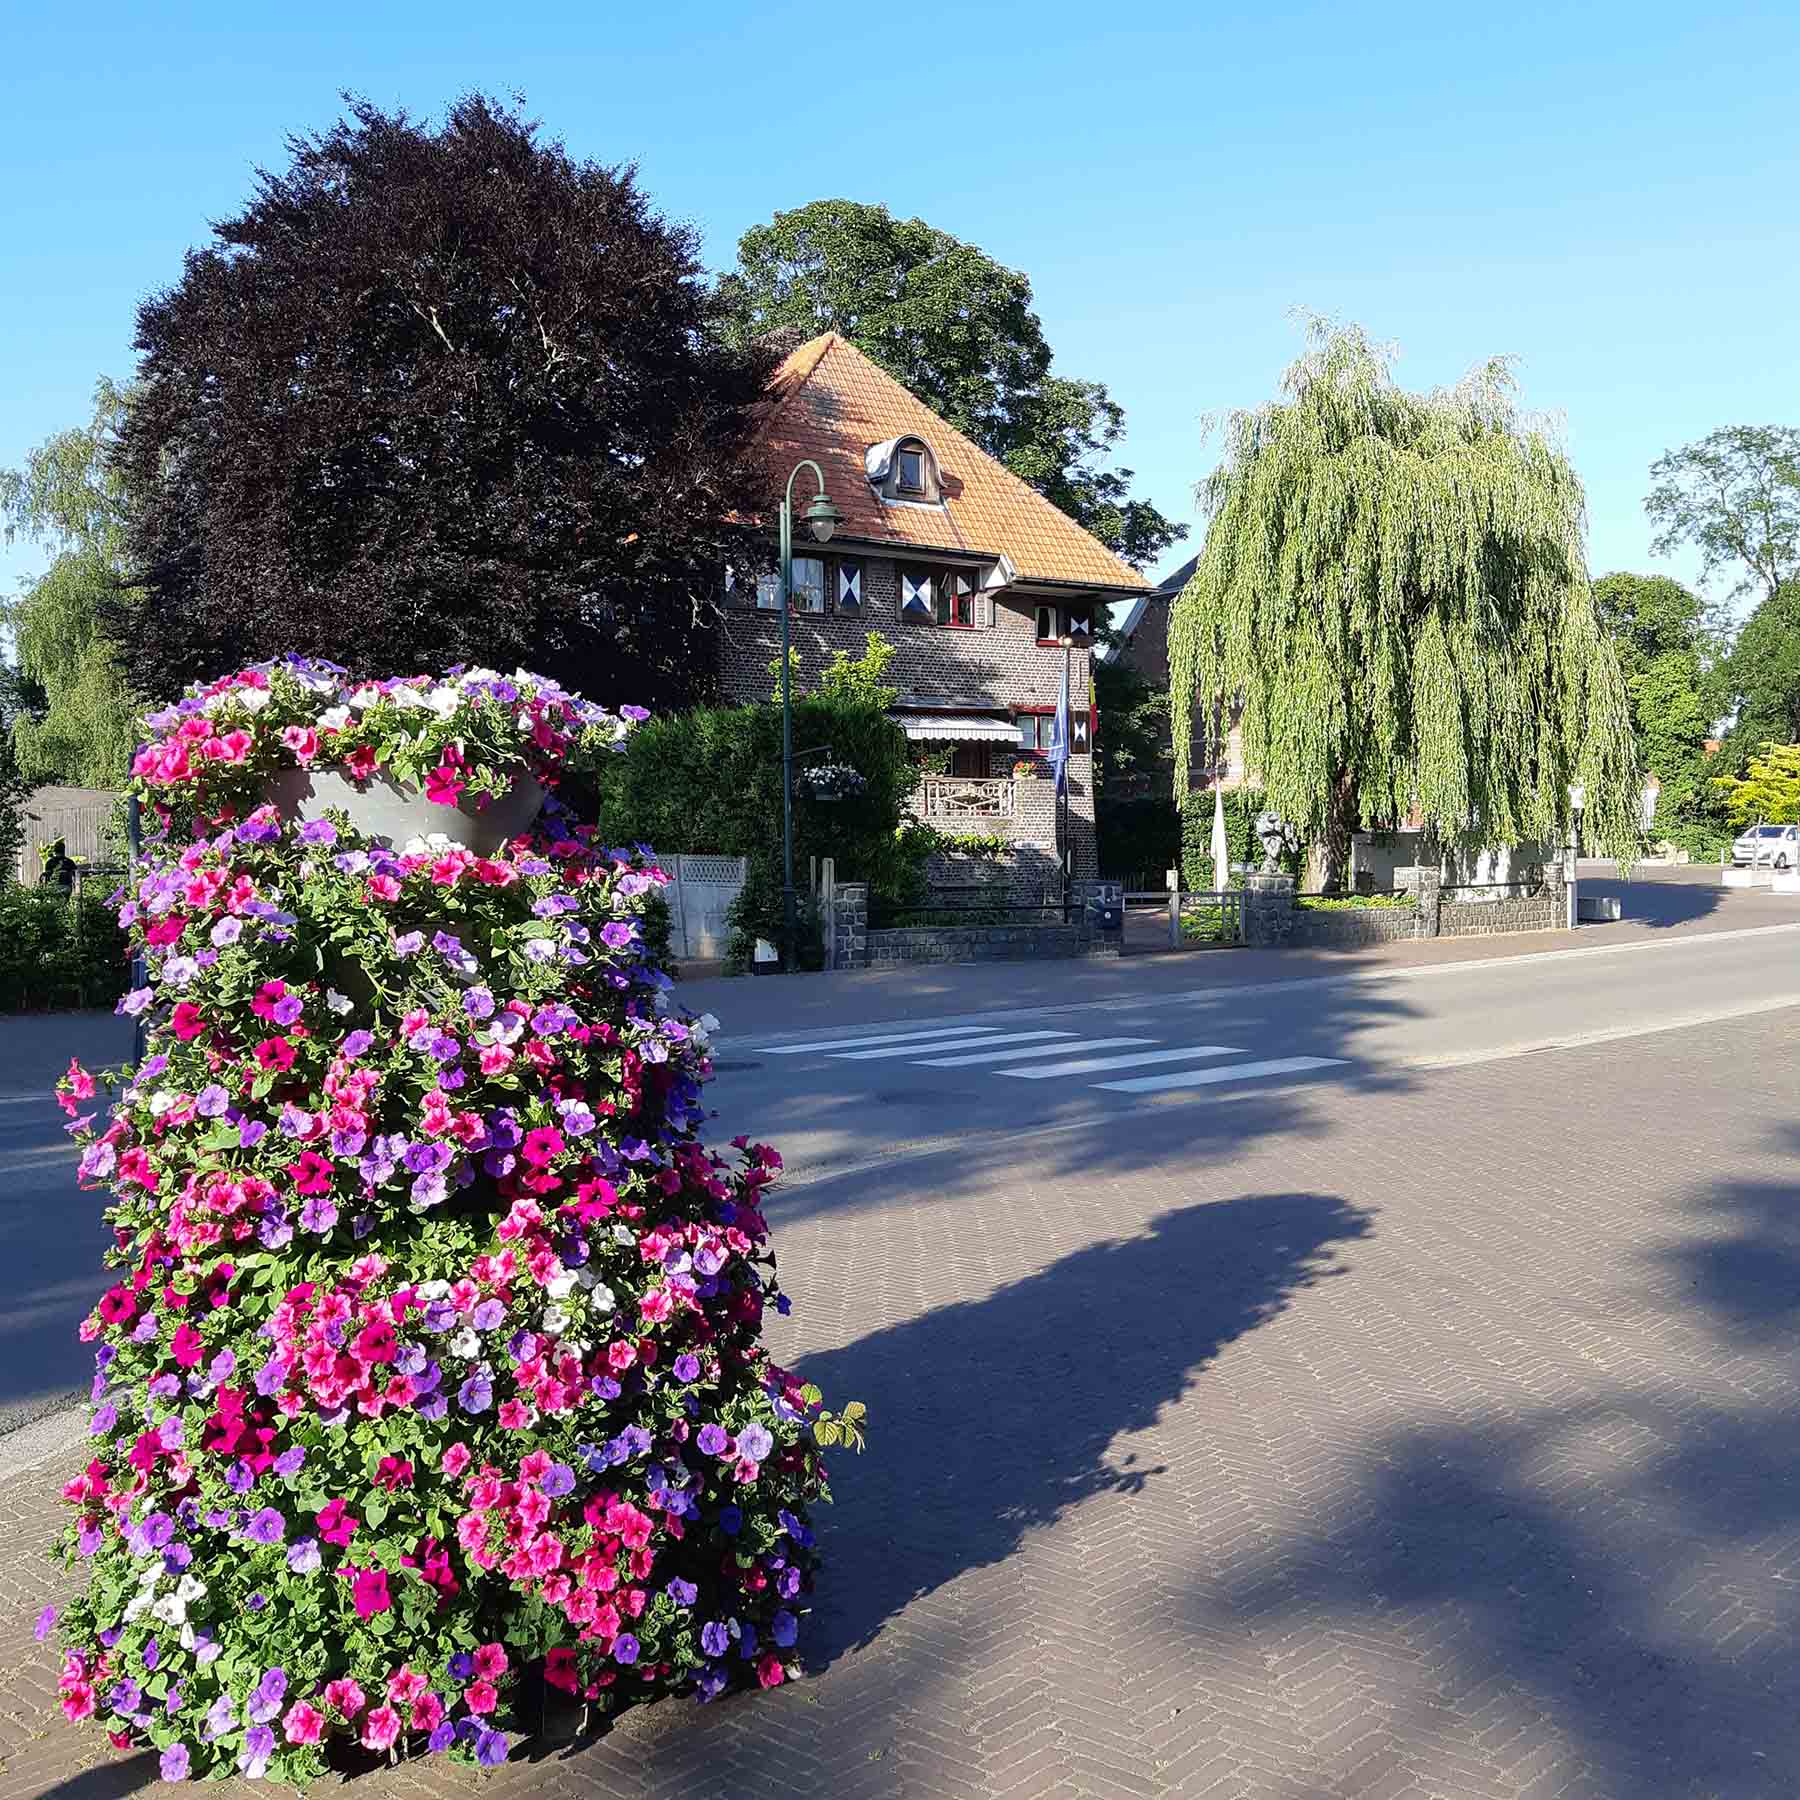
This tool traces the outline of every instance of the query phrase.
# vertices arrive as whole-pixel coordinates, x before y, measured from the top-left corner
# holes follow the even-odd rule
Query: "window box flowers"
[[[645,944],[642,909],[667,878],[646,853],[606,848],[559,803],[559,778],[619,743],[641,713],[610,713],[526,673],[359,683],[329,666],[292,661],[244,671],[155,716],[135,776],[157,829],[116,904],[150,977],[120,1003],[147,1028],[143,1061],[106,1079],[73,1065],[60,1085],[86,1185],[110,1188],[114,1280],[80,1330],[97,1351],[88,1452],[63,1491],[73,1514],[63,1549],[88,1582],[63,1618],[62,1710],[157,1752],[162,1776],[316,1776],[329,1750],[442,1752],[485,1765],[507,1756],[525,1677],[605,1711],[642,1698],[788,1680],[818,1562],[808,1509],[829,1496],[821,1446],[860,1442],[859,1407],[835,1419],[760,1343],[765,1308],[783,1309],[761,1205],[781,1158],[747,1138],[714,1152],[698,1136],[717,1020],[683,1015]],[[482,841],[411,827],[455,816],[482,822]]]

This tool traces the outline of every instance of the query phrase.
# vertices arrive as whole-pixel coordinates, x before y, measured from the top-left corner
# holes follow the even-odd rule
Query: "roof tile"
[[[1150,584],[1050,502],[957,431],[839,334],[829,332],[800,346],[785,359],[772,380],[766,438],[771,462],[784,472],[806,457],[820,463],[831,499],[845,515],[844,536],[907,547],[1007,555],[1021,577],[1137,591]],[[866,477],[863,454],[871,446],[903,435],[920,437],[937,458],[945,500],[944,507],[883,504]]]

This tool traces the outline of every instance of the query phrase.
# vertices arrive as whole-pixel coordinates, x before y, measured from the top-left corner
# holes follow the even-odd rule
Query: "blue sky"
[[[1216,459],[1203,416],[1268,398],[1298,343],[1295,306],[1355,319],[1401,346],[1400,378],[1419,387],[1447,380],[1490,353],[1515,353],[1527,403],[1557,414],[1590,496],[1592,565],[1695,574],[1692,557],[1654,562],[1641,506],[1653,457],[1729,422],[1800,423],[1800,292],[1799,8],[1769,4],[1332,5],[947,5],[541,4],[502,8],[461,4],[58,6],[13,0],[0,119],[0,467],[83,411],[97,373],[129,374],[133,309],[247,193],[253,165],[280,163],[284,134],[327,124],[344,87],[433,116],[465,88],[513,93],[579,156],[635,163],[663,210],[700,228],[710,266],[728,267],[739,232],[777,210],[840,194],[920,216],[1028,272],[1061,372],[1104,380],[1128,411],[1127,463],[1163,510],[1191,520],[1193,485]],[[42,560],[0,549],[0,588]]]

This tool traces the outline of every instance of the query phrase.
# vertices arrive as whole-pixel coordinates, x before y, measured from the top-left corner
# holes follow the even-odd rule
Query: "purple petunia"
[[[572,1491],[575,1485],[574,1471],[567,1464],[555,1463],[545,1470],[538,1484],[541,1492],[546,1496],[554,1498],[566,1495]]]
[[[616,1661],[624,1665],[629,1665],[637,1662],[640,1652],[639,1641],[631,1633],[623,1633],[614,1640],[612,1652]]]
[[[701,1427],[697,1437],[697,1445],[702,1454],[716,1457],[724,1454],[728,1449],[731,1441],[727,1433],[717,1424],[709,1423]]]
[[[490,1378],[478,1373],[470,1376],[461,1384],[458,1393],[458,1403],[465,1412],[476,1414],[483,1412],[492,1404],[493,1392]]]
[[[676,1378],[683,1383],[691,1383],[698,1379],[701,1367],[699,1359],[691,1353],[684,1353],[675,1360],[673,1367]]]
[[[201,1089],[195,1097],[195,1111],[200,1117],[217,1118],[224,1114],[230,1103],[229,1093],[221,1084],[209,1083]]]
[[[719,1657],[724,1655],[728,1649],[730,1640],[727,1625],[718,1621],[710,1621],[701,1630],[701,1646],[704,1653],[711,1657]]]
[[[667,1584],[666,1591],[676,1604],[683,1607],[692,1606],[698,1598],[698,1589],[696,1585],[681,1578],[674,1578]]]
[[[244,1535],[253,1542],[268,1545],[280,1543],[285,1539],[285,1522],[277,1508],[265,1507],[254,1513],[244,1527]]]
[[[340,1047],[341,1053],[347,1060],[355,1060],[365,1055],[374,1041],[372,1033],[366,1030],[359,1029],[349,1033],[344,1039]]]
[[[765,1460],[773,1449],[773,1437],[760,1423],[752,1422],[739,1433],[738,1448],[742,1456],[759,1463]]]
[[[187,1780],[190,1770],[190,1753],[186,1744],[179,1741],[163,1750],[159,1759],[159,1772],[162,1779],[168,1782],[178,1782]]]
[[[44,1642],[50,1635],[54,1628],[59,1615],[58,1610],[54,1605],[46,1605],[37,1616],[34,1628],[34,1637],[37,1642]]]

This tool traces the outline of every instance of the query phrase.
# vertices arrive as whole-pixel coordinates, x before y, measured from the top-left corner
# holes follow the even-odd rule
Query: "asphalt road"
[[[1721,895],[1702,870],[1623,886],[1636,925],[1525,939],[1438,942],[1376,959],[1209,951],[1100,964],[992,965],[830,977],[686,984],[680,997],[696,1011],[711,1006],[726,1021],[712,1096],[723,1137],[744,1129],[778,1145],[795,1170],[883,1169],[903,1154],[971,1140],[1085,1139],[1084,1158],[1119,1171],[1202,1154],[1215,1141],[1307,1132],[1313,1094],[1324,1086],[1370,1096],[1403,1087],[1423,1069],[1800,1004],[1800,928],[1764,929],[1800,909],[1765,895]],[[0,1024],[0,1433],[53,1409],[86,1384],[92,1365],[71,1329],[98,1289],[101,1196],[79,1192],[48,1084],[74,1053],[91,1064],[124,1060],[131,1044],[124,1022],[101,1015],[62,1015]],[[1142,1121],[1171,1111],[1174,1119],[1150,1136]]]

